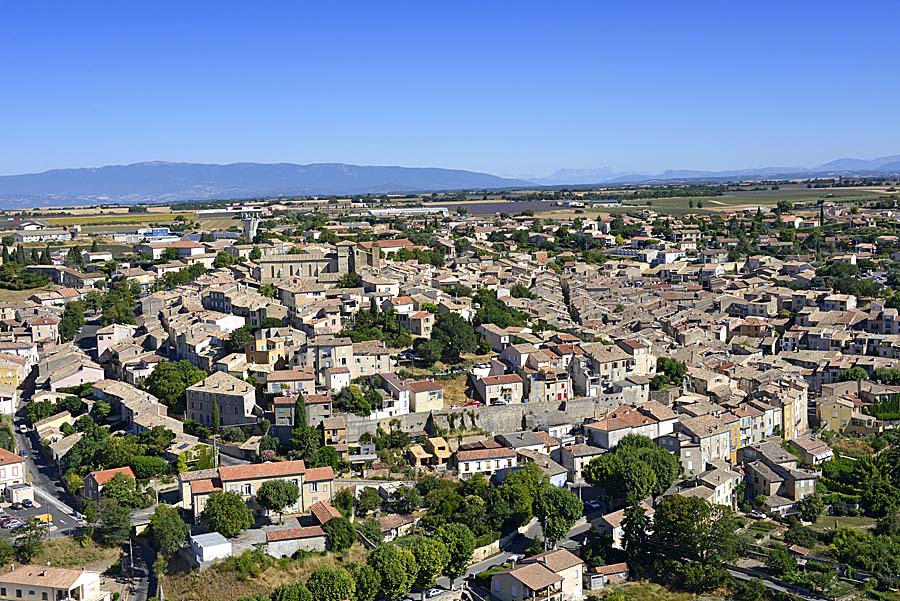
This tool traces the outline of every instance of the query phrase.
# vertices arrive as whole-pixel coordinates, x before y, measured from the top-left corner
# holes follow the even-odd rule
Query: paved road
[[[31,478],[35,494],[35,501],[42,506],[38,509],[24,509],[17,511],[6,508],[5,513],[12,515],[20,515],[27,518],[39,514],[48,513],[52,515],[54,524],[57,528],[50,533],[51,537],[74,533],[73,530],[80,526],[78,522],[71,514],[70,508],[66,503],[67,494],[57,480],[56,469],[45,461],[34,444],[34,431],[24,435],[16,430],[15,435],[17,449],[27,453],[26,462],[26,469]]]

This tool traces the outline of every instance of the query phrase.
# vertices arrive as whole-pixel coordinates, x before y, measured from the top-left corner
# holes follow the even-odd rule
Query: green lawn
[[[876,523],[876,519],[871,517],[861,516],[854,517],[848,516],[835,517],[833,516],[822,516],[816,523],[811,526],[812,529],[821,532],[835,529],[835,526],[847,528],[858,529],[872,528]]]

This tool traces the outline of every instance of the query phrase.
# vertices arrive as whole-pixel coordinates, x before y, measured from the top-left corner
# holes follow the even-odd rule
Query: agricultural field
[[[78,225],[85,226],[111,224],[133,224],[137,225],[147,223],[171,223],[179,216],[185,219],[192,220],[197,219],[197,214],[192,212],[162,213],[151,213],[105,214],[97,215],[83,215],[59,217],[49,217],[45,218],[51,227],[58,226]]]

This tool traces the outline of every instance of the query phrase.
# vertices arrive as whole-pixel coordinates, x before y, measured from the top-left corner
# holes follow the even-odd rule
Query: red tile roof
[[[324,530],[319,526],[305,527],[291,528],[276,530],[271,530],[266,532],[266,541],[271,542],[311,538],[322,537],[326,536]]]
[[[331,466],[326,466],[324,467],[311,468],[306,472],[304,480],[307,482],[320,482],[334,479],[334,473]]]
[[[101,486],[103,485],[113,478],[116,474],[121,473],[134,479],[135,475],[130,467],[126,466],[124,467],[115,468],[99,471],[91,472],[88,476],[93,478],[96,483]]]
[[[317,502],[310,507],[310,512],[321,525],[323,525],[332,519],[341,517],[341,513],[334,507],[328,503],[324,502]]]
[[[295,461],[275,462],[256,464],[229,466],[223,466],[219,468],[219,475],[222,482],[241,480],[272,478],[284,477],[296,475],[300,475],[306,473],[306,468],[304,460],[293,460]]]

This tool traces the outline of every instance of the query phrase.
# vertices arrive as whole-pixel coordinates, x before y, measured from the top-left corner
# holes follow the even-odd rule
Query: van
[[[39,522],[42,522],[49,526],[53,523],[52,515],[49,513],[43,513],[45,514],[40,514],[33,516],[32,520],[33,519]]]

